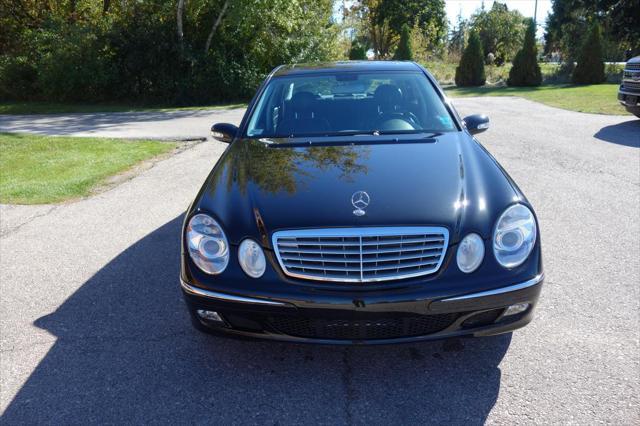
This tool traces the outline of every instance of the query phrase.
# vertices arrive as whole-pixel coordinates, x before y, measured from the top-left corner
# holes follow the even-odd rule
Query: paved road
[[[58,114],[44,115],[0,115],[0,132],[27,132],[45,135],[91,136],[122,138],[189,138],[208,137],[211,125],[216,122],[225,121],[240,123],[244,109],[233,109],[231,110],[190,110],[147,112],[99,113]]]
[[[70,204],[34,209],[6,206],[1,213],[7,224],[0,245],[1,363],[0,404],[3,424],[46,422],[58,424],[97,421],[113,423],[263,423],[386,424],[390,423],[507,424],[535,423],[587,424],[605,422],[620,425],[640,424],[640,364],[639,319],[640,305],[640,120],[573,113],[510,97],[456,100],[462,113],[487,112],[494,126],[479,138],[504,165],[535,205],[540,218],[547,279],[535,322],[512,335],[386,347],[317,347],[230,340],[201,335],[191,329],[178,288],[178,244],[181,215],[224,147],[214,142],[203,143],[155,166],[138,177],[98,196]],[[29,219],[18,220],[22,208]]]

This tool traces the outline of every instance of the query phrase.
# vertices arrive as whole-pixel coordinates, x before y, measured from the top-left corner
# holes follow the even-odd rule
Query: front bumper
[[[232,335],[294,342],[334,344],[386,344],[419,341],[469,335],[484,336],[506,333],[526,325],[531,321],[545,275],[540,274],[528,280],[479,292],[475,292],[440,298],[436,297],[425,298],[413,297],[408,301],[397,297],[383,298],[349,294],[339,295],[329,305],[325,301],[315,303],[312,297],[303,300],[256,297],[218,292],[194,286],[181,280],[182,291],[192,313],[198,310],[216,311],[224,321],[208,321],[200,319],[201,324],[219,332]],[[513,315],[505,315],[506,308],[517,304],[529,304],[525,310]]]
[[[621,88],[618,92],[618,100],[621,105],[631,112],[635,111],[640,109],[640,92],[630,91]]]

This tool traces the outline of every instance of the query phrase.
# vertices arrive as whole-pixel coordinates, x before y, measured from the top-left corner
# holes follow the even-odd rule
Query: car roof
[[[370,72],[383,71],[420,71],[420,67],[415,62],[403,61],[369,61],[364,60],[360,61],[342,61],[284,65],[276,69],[273,74],[274,77],[288,75],[295,75],[338,72],[345,71],[366,71]]]

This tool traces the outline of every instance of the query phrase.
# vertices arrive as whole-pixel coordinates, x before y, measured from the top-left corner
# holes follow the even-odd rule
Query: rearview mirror
[[[468,131],[473,135],[486,131],[489,127],[490,121],[487,115],[481,114],[475,114],[465,117],[463,120]]]
[[[225,143],[231,143],[237,134],[239,129],[235,125],[227,123],[215,123],[211,128],[211,134],[212,138]]]

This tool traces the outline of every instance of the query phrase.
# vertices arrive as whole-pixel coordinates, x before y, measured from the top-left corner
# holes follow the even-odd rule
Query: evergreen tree
[[[507,83],[510,86],[537,86],[541,84],[542,80],[541,71],[537,61],[537,49],[535,37],[535,24],[533,20],[529,20],[527,29],[525,35],[523,47],[516,55],[513,61],[513,65],[509,73],[509,77]]]
[[[461,55],[464,49],[467,32],[468,23],[462,17],[460,12],[457,18],[457,22],[451,32],[449,40],[449,52],[456,55]]]
[[[572,76],[572,80],[574,84],[595,84],[602,83],[605,79],[602,42],[602,34],[600,25],[594,21],[589,32],[584,41],[578,57],[577,64]]]
[[[401,34],[399,43],[394,56],[394,60],[405,60],[409,61],[413,60],[413,52],[411,38],[411,29],[407,24],[403,24],[401,30]]]
[[[349,52],[349,59],[352,60],[367,60],[366,50],[363,45],[356,41],[354,41],[351,46],[351,48]]]
[[[460,61],[459,65],[456,69],[455,80],[456,85],[461,87],[468,86],[481,86],[485,84],[486,80],[484,65],[484,56],[482,46],[478,35],[475,31],[471,31],[468,42]]]

